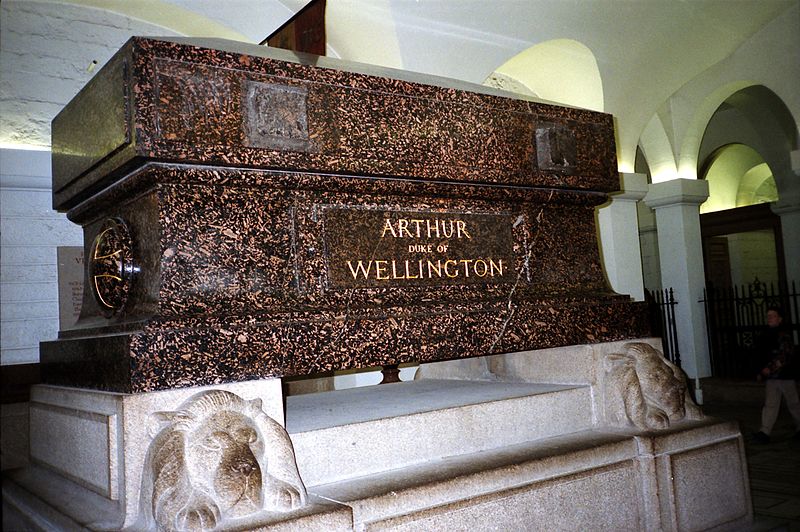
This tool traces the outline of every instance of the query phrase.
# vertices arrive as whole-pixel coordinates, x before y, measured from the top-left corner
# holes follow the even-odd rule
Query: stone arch
[[[485,85],[535,96],[548,101],[599,111],[604,111],[603,83],[596,59],[592,51],[582,43],[569,39],[555,39],[540,43],[521,52],[508,60],[500,66],[484,81]]]
[[[758,142],[766,148],[771,142],[773,147],[761,150],[766,160],[777,174],[790,170],[789,152],[797,148],[797,128],[795,120],[782,100],[772,91],[759,83],[748,80],[739,80],[724,85],[711,92],[695,110],[681,142],[678,168],[679,176],[687,178],[696,178],[700,164],[706,155],[722,145],[734,141],[729,139],[714,146],[708,146],[707,137],[713,119],[721,110],[736,109],[746,118],[750,125],[763,138]],[[779,149],[773,141],[778,138]]]
[[[797,187],[792,170],[791,153],[798,148],[798,132],[795,120],[786,105],[773,91],[762,85],[752,85],[737,91],[726,98],[717,108],[709,119],[704,131],[702,140],[698,150],[698,162],[703,163],[711,153],[728,144],[741,143],[748,145],[760,154],[773,172],[778,186],[784,190]]]
[[[709,156],[702,167],[699,177],[709,182],[709,199],[700,206],[701,214],[752,205],[752,204],[778,200],[772,171],[760,153],[750,146],[738,142],[721,146]]]
[[[677,167],[669,137],[659,114],[654,114],[642,132],[639,143],[639,147],[649,169],[652,184],[677,178]]]

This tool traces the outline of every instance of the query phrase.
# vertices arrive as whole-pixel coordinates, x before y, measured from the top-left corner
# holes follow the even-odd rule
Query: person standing
[[[794,439],[800,438],[800,403],[795,382],[797,367],[800,363],[797,359],[797,355],[792,336],[792,331],[788,328],[783,326],[783,311],[778,307],[770,307],[767,311],[767,328],[759,339],[759,347],[765,363],[757,376],[757,381],[765,380],[765,402],[762,413],[760,430],[754,434],[755,441],[759,443],[769,443],[772,429],[778,417],[781,401],[781,397],[785,398],[788,409],[793,418],[796,429]]]

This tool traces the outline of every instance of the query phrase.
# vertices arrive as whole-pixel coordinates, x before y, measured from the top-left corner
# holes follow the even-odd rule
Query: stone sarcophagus
[[[43,379],[49,383],[135,393],[164,389],[411,362],[423,362],[647,336],[644,307],[608,289],[599,257],[594,212],[618,186],[612,118],[608,115],[510,98],[486,89],[447,87],[444,80],[413,81],[402,72],[363,73],[358,66],[231,42],[132,38],[53,122],[53,205],[85,229],[86,287],[79,327],[41,345]]]

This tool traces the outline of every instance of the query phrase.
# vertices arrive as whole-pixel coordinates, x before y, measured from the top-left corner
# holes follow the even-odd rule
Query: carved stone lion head
[[[247,401],[232,393],[220,389],[198,393],[189,399],[176,411],[155,413],[152,418],[156,423],[155,436],[148,450],[141,492],[141,518],[147,528],[156,527],[160,530],[206,530],[215,528],[223,521],[247,516],[264,510],[285,511],[305,505],[306,492],[297,470],[291,443],[284,429],[262,411],[260,399]]]
[[[664,357],[662,353],[647,343],[634,342],[625,344],[626,353],[607,355],[605,385],[606,408],[613,425],[628,422],[643,430],[655,430],[669,427],[670,423],[684,419],[701,419],[703,415],[699,408],[695,405],[688,391],[685,374],[676,366]]]

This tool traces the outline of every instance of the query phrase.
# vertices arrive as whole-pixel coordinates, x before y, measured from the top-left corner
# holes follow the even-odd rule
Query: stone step
[[[308,492],[319,498],[352,508],[354,531],[388,530],[399,531],[436,530],[744,530],[752,518],[741,440],[735,425],[709,419],[701,422],[683,422],[669,430],[639,436],[612,431],[588,430],[471,454],[452,457],[358,478],[310,487]],[[707,485],[730,487],[708,491]]]
[[[333,483],[427,463],[450,457],[473,454],[541,439],[591,429],[593,421],[591,390],[589,386],[425,379],[416,381],[288,397],[286,407],[286,425],[294,446],[300,473],[307,486]]]
[[[619,507],[623,516],[604,515],[601,529],[625,529],[624,515],[636,505],[636,491],[634,482],[620,482],[619,476],[630,476],[631,460],[636,454],[636,442],[629,437],[584,431],[568,436],[561,436],[468,455],[446,458],[397,470],[309,488],[316,496],[352,507],[355,530],[407,529],[412,530],[490,529],[497,530],[513,530],[524,529],[541,520],[541,512],[558,516],[557,502],[549,496],[536,502],[535,490],[549,484],[569,483],[573,496],[591,502],[594,511],[584,506],[583,511],[595,514],[606,514],[598,509],[605,507]],[[560,523],[575,528],[574,512],[560,512],[564,519],[573,521]],[[586,483],[585,489],[598,492],[595,497],[580,497]],[[617,489],[594,490],[592,484],[612,486]],[[592,475],[580,474],[592,470]],[[456,520],[451,513],[460,514]]]
[[[119,501],[112,501],[73,481],[37,465],[32,465],[27,468],[5,472],[2,484],[3,505],[2,510],[2,531],[80,532],[120,530],[121,519]],[[245,517],[226,521],[221,530],[286,532],[323,530],[332,532],[353,530],[352,512],[351,508],[309,494],[308,506],[286,513],[264,511]],[[141,531],[141,527],[137,524],[130,528],[125,528],[128,532]]]

